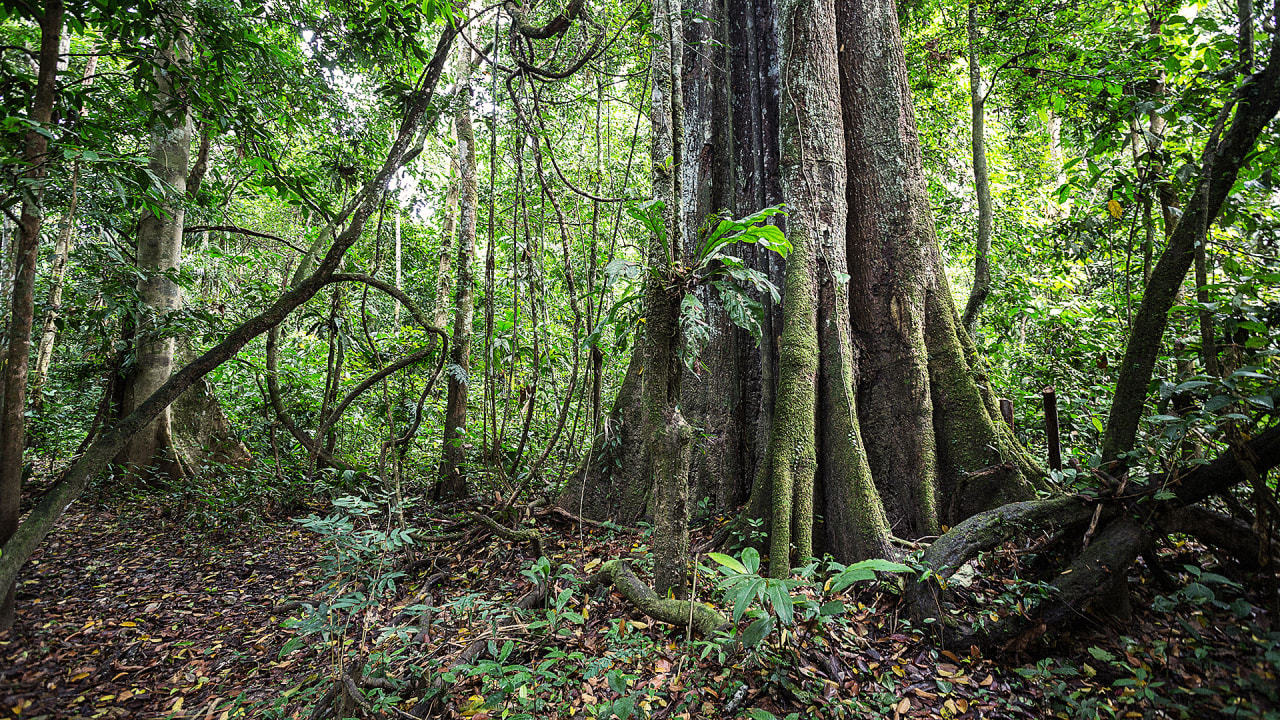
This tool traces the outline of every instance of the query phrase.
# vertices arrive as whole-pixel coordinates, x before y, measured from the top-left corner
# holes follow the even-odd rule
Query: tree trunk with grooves
[[[684,247],[691,252],[699,229],[710,214],[725,210],[741,216],[781,202],[777,172],[777,49],[772,27],[773,7],[769,0],[730,0],[725,4],[701,0],[686,0],[683,11],[699,13],[707,22],[685,23],[683,69],[687,89],[681,121],[688,159],[681,180],[686,190],[680,204]],[[766,329],[766,343],[758,347],[749,334],[733,326],[713,296],[700,294],[715,332],[693,372],[681,372],[679,395],[681,411],[697,437],[689,473],[691,502],[710,497],[714,510],[732,510],[750,496],[767,439],[777,352],[776,334]],[[558,502],[572,512],[631,524],[650,511],[651,488],[646,485],[649,452],[640,432],[644,411],[641,401],[646,378],[643,343],[637,341],[621,388],[581,471],[574,474]],[[744,260],[782,285],[782,262],[748,247],[742,253]],[[760,297],[766,306],[765,328],[776,323],[777,311],[767,297]]]
[[[928,200],[895,6],[892,0],[839,0],[837,11],[848,171],[850,300],[854,337],[859,359],[857,378],[859,408],[871,469],[896,534],[911,536],[935,534],[940,527],[1007,501],[1031,497],[1033,490],[1026,477],[1036,471],[1000,420],[994,394],[976,370],[976,354],[961,324],[941,263]],[[1006,472],[979,472],[1004,465],[1010,459]]]

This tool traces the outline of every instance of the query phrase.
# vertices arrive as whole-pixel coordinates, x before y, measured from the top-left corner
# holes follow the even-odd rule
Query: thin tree
[[[459,96],[454,120],[460,183],[457,235],[457,281],[454,296],[455,310],[450,359],[447,375],[448,384],[438,498],[457,498],[466,495],[467,485],[463,465],[465,458],[464,440],[467,411],[472,330],[474,311],[474,280],[472,268],[477,223],[478,199],[475,137],[471,114],[471,89],[470,78],[474,65],[471,49],[465,44],[459,46],[457,65]]]
[[[56,82],[64,9],[62,0],[47,0],[40,18],[40,46],[37,63],[37,81],[28,118],[32,124],[24,139],[23,161],[27,166],[21,177],[24,193],[13,257],[14,269],[6,349],[0,374],[0,464],[0,543],[8,543],[19,527],[24,451],[26,444],[26,398],[34,312],[35,274],[43,216],[43,192],[50,161],[47,133],[56,97]],[[14,620],[14,585],[0,581],[0,628],[8,628]]]

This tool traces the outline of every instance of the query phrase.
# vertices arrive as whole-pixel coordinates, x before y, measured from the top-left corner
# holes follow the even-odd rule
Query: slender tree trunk
[[[477,222],[478,200],[475,138],[471,115],[470,75],[473,67],[472,52],[466,45],[459,47],[458,80],[465,88],[455,116],[460,177],[459,217],[457,237],[457,283],[455,293],[455,313],[449,366],[447,370],[448,385],[438,497],[451,499],[466,496],[467,486],[463,465],[465,458],[464,440],[470,379],[469,375],[474,304],[474,282],[472,268]]]
[[[166,383],[171,375],[176,343],[173,337],[164,337],[164,317],[182,306],[181,290],[169,276],[180,267],[192,124],[190,112],[173,81],[176,67],[187,60],[189,54],[184,37],[161,40],[154,74],[157,90],[154,108],[159,119],[152,128],[149,170],[166,186],[159,214],[145,210],[138,224],[136,263],[145,278],[138,283],[140,305],[136,336],[135,364],[125,383],[122,416],[132,413],[158,388]],[[147,481],[155,474],[173,479],[181,476],[182,471],[172,452],[170,408],[166,408],[146,428],[131,439],[120,460],[130,474]]]
[[[436,278],[436,289],[434,307],[432,314],[433,321],[436,326],[442,328],[447,327],[449,315],[451,279],[456,233],[456,220],[460,186],[456,157],[450,159],[449,176],[446,191],[446,195]]]
[[[60,313],[66,268],[72,245],[75,216],[78,206],[78,184],[80,176],[80,165],[78,160],[73,167],[70,196],[67,209],[59,228],[50,275],[50,288],[40,341],[38,346],[36,367],[31,386],[31,405],[33,414],[39,414],[43,403],[43,390],[51,365],[57,333],[57,319]],[[98,55],[91,55],[86,63],[82,85],[87,88],[93,85]],[[82,107],[77,117],[82,116],[85,111]]]
[[[1117,461],[1134,446],[1140,419],[1143,413],[1147,389],[1168,321],[1168,316],[1188,271],[1193,263],[1197,244],[1218,214],[1259,135],[1280,109],[1280,43],[1273,43],[1266,67],[1245,81],[1238,91],[1234,114],[1220,141],[1216,132],[1211,135],[1203,159],[1201,175],[1171,236],[1152,273],[1135,319],[1120,371],[1103,442],[1103,459],[1108,462]]]
[[[60,314],[65,274],[72,242],[75,215],[78,203],[78,186],[80,174],[80,166],[78,161],[73,168],[70,195],[65,213],[59,227],[50,274],[50,284],[48,303],[36,356],[36,366],[31,380],[30,401],[32,413],[38,415],[43,407],[43,388],[47,380],[52,361],[54,346],[57,334],[57,319]]]
[[[26,185],[14,250],[13,286],[6,347],[0,380],[3,384],[3,397],[0,403],[0,544],[8,543],[19,527],[24,451],[26,444],[25,423],[27,382],[34,312],[35,273],[43,215],[43,185],[48,173],[48,138],[42,133],[50,122],[54,105],[64,7],[61,0],[47,0],[40,21],[40,43],[36,88],[28,118],[34,125],[25,135],[23,158],[27,166],[20,181]],[[0,581],[0,629],[11,627],[14,619],[14,584]]]
[[[1199,331],[1201,341],[1200,354],[1204,373],[1215,377],[1220,374],[1217,344],[1215,340],[1215,326],[1213,312],[1207,308],[1209,297],[1207,285],[1209,284],[1209,268],[1207,251],[1208,229],[1206,226],[1195,246],[1194,268],[1196,288],[1196,299],[1199,307],[1197,312]]]
[[[991,276],[989,255],[993,228],[993,211],[985,144],[985,98],[978,52],[977,3],[971,0],[968,9],[968,57],[972,124],[972,158],[978,213],[978,223],[975,247],[974,279],[968,301],[963,314],[963,323],[967,332],[974,333],[981,310],[990,291]]]

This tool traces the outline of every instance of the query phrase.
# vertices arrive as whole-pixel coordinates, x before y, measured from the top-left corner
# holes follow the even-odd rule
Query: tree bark
[[[464,85],[454,121],[457,138],[459,177],[459,218],[457,232],[457,282],[455,292],[455,310],[450,362],[447,373],[448,383],[440,478],[437,495],[438,499],[452,499],[466,496],[467,482],[463,466],[466,455],[464,441],[470,379],[469,375],[474,304],[474,282],[472,267],[477,221],[478,199],[475,137],[471,114],[471,98],[470,77],[474,64],[470,47],[460,45],[458,63],[458,82]]]
[[[968,7],[968,57],[971,111],[972,159],[978,214],[978,223],[975,246],[974,280],[963,315],[963,324],[967,332],[973,335],[982,308],[989,294],[991,281],[989,256],[993,226],[993,210],[990,192],[990,181],[985,149],[985,95],[982,83],[978,51],[977,3],[971,0]]]
[[[6,347],[0,379],[3,395],[0,399],[0,542],[6,546],[19,529],[24,452],[26,444],[26,395],[34,311],[34,290],[40,231],[43,221],[43,187],[48,171],[48,138],[42,133],[50,122],[56,95],[56,83],[64,8],[61,0],[47,0],[39,20],[40,38],[36,87],[28,119],[35,125],[25,134],[23,159],[27,166],[20,181],[25,189],[13,257],[13,284]],[[14,617],[14,584],[0,577],[0,629],[11,627]]]
[[[653,489],[655,521],[655,577],[659,594],[685,597],[688,571],[688,467],[692,430],[677,409],[682,371],[679,357],[681,289],[679,274],[685,261],[682,239],[682,174],[684,167],[682,126],[683,100],[681,79],[683,39],[679,0],[656,0],[653,10],[654,42],[651,59],[652,92],[650,114],[652,129],[651,163],[654,200],[662,204],[663,233],[650,237],[644,294],[646,318],[643,340],[644,374],[641,399],[648,466],[646,485]]]
[[[43,406],[43,391],[52,362],[53,352],[57,334],[57,321],[61,309],[64,280],[71,247],[75,216],[78,204],[78,190],[80,167],[77,161],[72,172],[70,195],[65,213],[59,227],[50,274],[50,287],[45,315],[36,356],[36,364],[30,387],[32,413],[38,416]]]
[[[773,479],[770,548],[770,575],[787,578],[791,567],[791,546],[801,564],[814,554],[813,522],[816,497],[823,497],[826,548],[843,561],[892,555],[887,521],[864,453],[853,386],[854,372],[846,286],[847,177],[836,37],[836,9],[834,1],[791,0],[779,4],[781,72],[781,170],[784,201],[789,210],[788,233],[793,249],[787,260],[782,329],[782,348],[774,421],[767,458]]]
[[[181,290],[170,276],[180,268],[192,124],[190,110],[175,83],[175,76],[189,57],[188,41],[180,37],[159,39],[154,76],[157,91],[152,105],[158,119],[151,129],[150,170],[165,186],[158,214],[145,210],[138,224],[136,263],[144,278],[137,283],[140,304],[135,335],[135,362],[125,381],[121,416],[127,416],[168,379],[172,372],[176,340],[165,336],[164,317],[182,308]],[[144,481],[157,477],[178,478],[184,473],[172,449],[171,410],[167,407],[144,430],[130,440],[119,460],[128,473]]]
[[[436,327],[447,327],[450,305],[450,293],[453,258],[456,235],[456,220],[459,192],[459,184],[457,162],[456,158],[451,158],[442,226],[436,278],[436,290],[432,318]]]
[[[859,411],[872,472],[896,534],[911,536],[935,534],[942,523],[952,524],[978,511],[1033,495],[1027,478],[1038,473],[1000,418],[995,396],[978,369],[972,341],[963,329],[942,267],[927,194],[895,6],[891,0],[840,0],[837,9],[848,174],[850,295],[851,315],[859,361],[857,380]]]
[[[777,38],[773,32],[773,4],[768,0],[684,0],[683,11],[704,21],[683,24],[684,44],[698,51],[682,53],[684,101],[682,143],[685,147],[681,184],[685,189],[680,205],[684,251],[693,253],[700,229],[712,213],[727,210],[741,216],[781,202],[778,178]],[[698,289],[713,334],[692,372],[680,372],[680,412],[698,431],[689,476],[691,499],[710,498],[712,509],[729,512],[749,496],[768,502],[768,478],[760,459],[768,440],[777,356],[776,309],[767,293],[759,299],[766,305],[765,341],[760,344],[730,322],[714,293]],[[643,341],[634,347],[627,374],[587,458],[585,468],[574,475],[559,501],[567,509],[591,517],[633,522],[647,512],[653,489],[647,486],[649,464],[640,403],[645,378]],[[748,248],[742,252],[743,261],[768,275],[776,285],[782,286],[782,264],[770,253]]]

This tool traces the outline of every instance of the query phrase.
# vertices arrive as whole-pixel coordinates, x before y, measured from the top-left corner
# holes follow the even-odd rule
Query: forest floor
[[[538,717],[768,718],[798,711],[801,717],[1174,717],[1232,713],[1239,717],[1268,717],[1275,704],[1280,636],[1264,628],[1267,618],[1247,589],[1218,575],[1184,578],[1184,588],[1163,594],[1144,578],[1134,583],[1133,618],[1123,624],[1092,620],[1073,630],[1053,632],[995,659],[970,648],[943,649],[904,619],[905,610],[887,585],[851,589],[838,616],[802,623],[751,651],[733,650],[723,660],[710,642],[685,647],[685,632],[648,619],[616,595],[581,583],[601,561],[626,556],[643,568],[647,538],[596,528],[584,532],[557,516],[544,516],[537,524],[557,573],[556,618],[534,612],[524,621],[499,625],[485,610],[501,609],[530,588],[528,549],[476,530],[451,545],[433,545],[436,613],[429,637],[400,642],[347,626],[345,647],[381,660],[387,678],[424,666],[438,675],[477,633],[496,631],[489,653],[458,671],[431,717]],[[159,718],[310,717],[309,707],[332,682],[342,634],[298,637],[298,601],[319,602],[329,583],[318,561],[325,547],[316,535],[288,519],[253,525],[243,532],[195,534],[158,511],[75,507],[28,565],[18,593],[18,620],[13,630],[0,634],[0,718]],[[424,593],[406,578],[395,597],[362,608],[363,628],[390,627]],[[425,688],[384,683],[386,689],[370,689],[370,716],[402,717]],[[997,612],[1014,581],[977,576],[970,590]],[[1206,562],[1201,549],[1186,545],[1167,550],[1166,566],[1199,568]],[[1003,561],[1005,578],[1016,575],[1018,553],[1011,548]],[[796,592],[822,592],[820,582]]]

